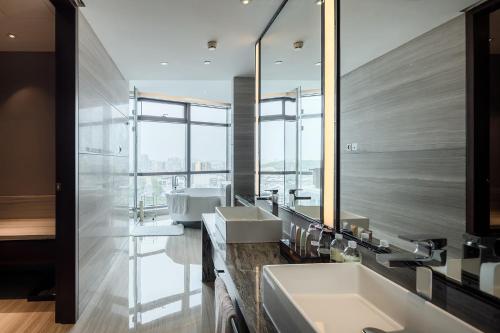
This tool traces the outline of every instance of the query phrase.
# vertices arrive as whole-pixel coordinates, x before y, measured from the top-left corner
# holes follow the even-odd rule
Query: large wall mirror
[[[321,16],[322,6],[317,5],[315,1],[289,0],[272,23],[260,41],[260,92],[259,115],[259,186],[261,195],[265,195],[267,190],[278,189],[279,203],[284,206],[315,220],[321,219],[322,173],[322,119],[323,109],[322,86],[322,73]]]
[[[447,239],[447,265],[436,268],[450,279],[498,297],[500,290],[494,279],[500,279],[498,258],[493,249],[475,245],[472,237],[466,235],[466,57],[466,17],[463,10],[478,0],[393,1],[389,0],[340,0],[340,124],[340,202],[342,212],[356,216],[359,220],[348,224],[341,216],[340,224],[359,238],[365,229],[369,229],[375,246],[381,238],[400,249],[414,251],[415,245],[401,238],[401,235],[430,235]]]

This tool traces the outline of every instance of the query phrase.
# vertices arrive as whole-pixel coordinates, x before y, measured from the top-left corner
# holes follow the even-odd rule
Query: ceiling
[[[477,0],[340,0],[341,16],[341,73],[345,74],[405,43],[461,14],[461,10],[479,1]]]
[[[267,81],[289,81],[289,84],[279,85],[280,90],[285,91],[301,86],[306,89],[321,88],[321,66],[315,66],[321,59],[322,55],[321,44],[321,6],[316,5],[314,1],[290,0],[281,12],[263,38],[261,45],[261,77],[263,81],[262,88],[263,93],[277,90],[276,84]],[[292,45],[297,41],[304,41],[302,49],[296,51]],[[280,64],[276,64],[275,61],[284,61]]]
[[[282,0],[254,0],[248,5],[242,5],[240,0],[85,0],[86,7],[82,8],[82,12],[125,77],[130,80],[228,80],[237,75],[254,74],[254,43],[279,6]],[[216,51],[207,50],[207,42],[214,39],[219,43]],[[204,60],[211,60],[211,65],[204,65]],[[168,66],[159,65],[164,61],[169,62]]]
[[[55,14],[54,9],[49,0],[0,0],[0,51],[4,52],[8,51],[29,52],[53,52],[55,48]],[[10,33],[15,34],[16,38],[12,39],[6,36]]]

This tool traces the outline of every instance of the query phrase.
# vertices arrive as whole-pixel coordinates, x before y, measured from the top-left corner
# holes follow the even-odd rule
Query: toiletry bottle
[[[295,240],[296,226],[294,223],[291,223],[290,232],[290,245],[294,244],[296,239]]]
[[[321,231],[321,225],[320,225],[316,223],[313,223],[309,225],[308,231],[310,235],[310,238],[311,252],[316,251],[319,245],[319,239]]]
[[[330,261],[340,263],[344,261],[343,257],[343,253],[345,249],[345,247],[343,243],[343,235],[339,233],[336,233],[334,239],[331,243],[330,248]]]
[[[343,255],[344,262],[359,262],[360,260],[360,255],[357,249],[357,245],[356,241],[349,241],[348,243],[348,247],[344,250]]]
[[[383,253],[389,253],[391,252],[389,244],[390,243],[386,240],[380,240],[379,247],[378,245],[378,250],[382,252]]]
[[[296,252],[300,252],[300,247],[301,231],[301,227],[297,225],[296,224],[295,235],[295,250]]]
[[[303,255],[305,254],[306,248],[307,234],[308,234],[306,229],[304,228],[301,229],[300,244],[300,254]]]
[[[324,257],[329,258],[330,254],[330,246],[332,239],[332,230],[327,227],[323,227],[322,231],[321,232],[319,241],[318,254],[320,257]]]
[[[358,226],[353,224],[350,225],[351,233],[352,235],[356,237],[359,237],[358,232]]]
[[[352,235],[352,231],[351,230],[348,222],[344,221],[342,225],[342,227],[341,232],[345,233],[350,234]]]
[[[368,243],[369,241],[369,234],[367,232],[363,232],[360,234],[361,242],[365,242]]]

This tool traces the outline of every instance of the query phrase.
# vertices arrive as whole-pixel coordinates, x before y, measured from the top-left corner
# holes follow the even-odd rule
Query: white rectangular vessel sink
[[[358,263],[345,263],[341,264],[316,264],[263,266],[263,302],[266,310],[279,332],[360,333],[364,328],[371,327],[387,332],[427,333],[431,332],[452,333],[480,332],[480,331],[427,301]]]
[[[248,243],[271,242],[278,242],[282,237],[282,223],[281,219],[266,211],[258,207],[217,207],[215,222],[216,226],[226,243]]]

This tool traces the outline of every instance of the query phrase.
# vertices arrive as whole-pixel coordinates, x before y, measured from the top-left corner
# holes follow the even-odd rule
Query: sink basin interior
[[[227,221],[258,221],[279,220],[279,218],[264,210],[258,207],[217,207],[216,211],[221,217]]]
[[[292,327],[300,327],[303,332],[327,332],[358,333],[367,327],[373,327],[388,332],[480,332],[471,326],[380,275],[360,264],[315,264],[264,266],[264,303],[266,310],[280,331],[284,332]]]

